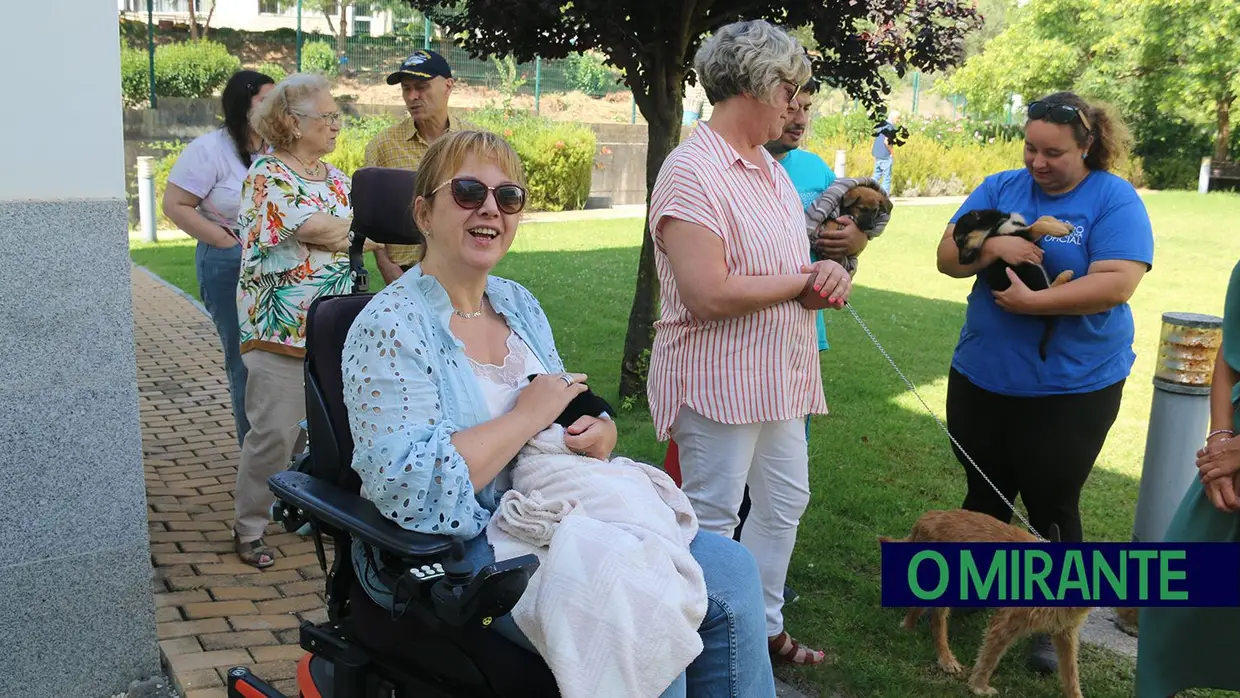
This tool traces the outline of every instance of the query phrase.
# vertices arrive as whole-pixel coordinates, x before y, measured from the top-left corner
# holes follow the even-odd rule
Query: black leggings
[[[1044,537],[1049,537],[1050,524],[1057,524],[1063,542],[1082,542],[1079,496],[1120,408],[1124,379],[1095,392],[1034,397],[1012,397],[989,392],[975,385],[953,368],[949,376],[946,405],[948,429],[1010,503],[1019,495],[1028,513],[1029,522]],[[1013,513],[953,443],[957,459],[965,469],[968,489],[962,508],[988,514],[1010,524]]]

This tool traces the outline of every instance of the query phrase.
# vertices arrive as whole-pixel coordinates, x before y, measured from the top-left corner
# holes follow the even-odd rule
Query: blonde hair
[[[463,130],[449,132],[433,142],[429,147],[422,159],[417,172],[414,189],[414,203],[420,197],[426,200],[428,207],[434,195],[433,192],[445,182],[451,179],[471,156],[493,163],[514,183],[526,187],[525,175],[520,157],[509,143],[499,135],[486,131]]]
[[[321,93],[330,94],[330,84],[323,76],[312,73],[294,73],[277,83],[270,93],[250,114],[250,125],[259,136],[275,148],[287,148],[300,137],[296,135],[314,108],[314,103]]]
[[[501,171],[515,183],[526,186],[522,163],[516,152],[508,142],[498,135],[490,132],[462,130],[450,132],[435,140],[425,153],[419,166],[414,189],[414,197],[431,198],[434,190],[457,173],[470,156],[495,163]]]
[[[775,91],[783,80],[798,86],[804,85],[812,75],[811,63],[804,47],[787,32],[763,20],[737,22],[721,27],[701,46],[694,59],[694,69],[711,105],[732,97],[748,94],[764,102],[771,102]]]

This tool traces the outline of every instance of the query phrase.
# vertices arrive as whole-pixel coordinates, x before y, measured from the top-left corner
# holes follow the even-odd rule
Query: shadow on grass
[[[802,597],[787,613],[789,626],[809,642],[821,642],[833,656],[832,667],[791,671],[797,682],[852,695],[886,696],[967,694],[964,682],[939,672],[926,623],[914,633],[899,629],[905,609],[881,608],[879,534],[904,537],[917,517],[927,510],[960,507],[966,491],[964,467],[956,460],[947,437],[847,311],[834,315],[827,329],[831,347],[822,360],[831,416],[814,420],[811,433],[811,504],[802,521],[789,581]],[[965,304],[859,287],[851,303],[940,420],[945,418],[946,376],[965,311]],[[1117,506],[1118,501],[1135,501],[1138,481],[1097,467],[1090,476],[1082,506],[1086,539],[1128,540],[1133,508]],[[1087,646],[1081,660],[1083,691],[1090,696],[1131,696],[1133,692],[1131,661]],[[1009,651],[992,681],[1006,695],[1052,698],[1061,695],[1057,677],[1036,676],[1025,667],[1025,647],[1022,642]],[[972,665],[987,621],[981,615],[952,621],[951,646],[963,664]],[[1123,536],[1107,535],[1119,528]]]

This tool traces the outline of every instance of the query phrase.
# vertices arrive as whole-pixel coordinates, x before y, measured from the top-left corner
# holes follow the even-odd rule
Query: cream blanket
[[[698,630],[708,607],[703,572],[688,550],[699,526],[688,500],[667,474],[656,468],[621,457],[605,462],[571,453],[563,444],[564,428],[555,424],[532,439],[520,452],[512,472],[513,482],[488,525],[487,534],[498,561],[533,552],[541,563],[512,613],[514,620],[552,670],[563,698],[654,698],[660,695],[703,649]]]

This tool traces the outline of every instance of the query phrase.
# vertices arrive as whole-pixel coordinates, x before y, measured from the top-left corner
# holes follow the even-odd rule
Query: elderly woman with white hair
[[[757,558],[763,586],[769,647],[773,659],[803,665],[822,663],[825,654],[798,644],[783,628],[783,590],[799,522],[809,500],[806,417],[827,412],[816,342],[815,310],[842,307],[851,290],[850,277],[840,264],[827,260],[812,263],[800,199],[786,171],[762,146],[780,136],[790,107],[812,71],[804,48],[786,32],[764,21],[742,21],[722,27],[698,51],[694,67],[714,110],[667,158],[656,179],[649,215],[661,292],[661,319],[657,320],[648,381],[649,400],[658,438],[678,443],[683,489],[694,506],[702,530],[731,537],[739,522],[738,512],[747,483],[753,504],[740,540]]]
[[[250,116],[252,129],[271,146],[271,152],[254,158],[243,184],[238,222],[242,247],[237,297],[241,356],[247,370],[245,409],[251,425],[243,441],[235,489],[235,518],[233,528],[236,552],[243,562],[261,568],[274,564],[274,552],[262,542],[274,498],[266,484],[268,477],[285,468],[300,445],[300,423],[305,417],[303,370],[306,313],[318,296],[349,293],[348,234],[352,218],[349,177],[320,158],[334,150],[342,118],[323,76],[298,73],[281,80]]]

